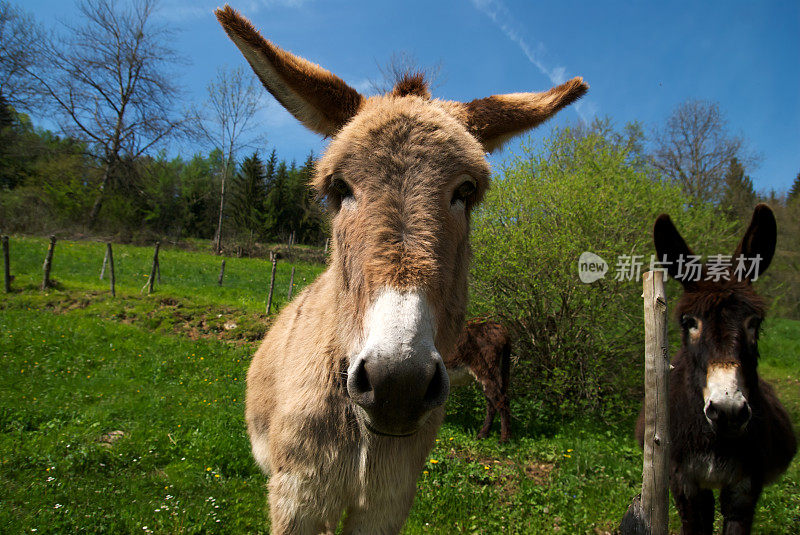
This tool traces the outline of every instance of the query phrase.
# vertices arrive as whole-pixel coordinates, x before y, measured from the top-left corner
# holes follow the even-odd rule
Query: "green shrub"
[[[529,139],[495,178],[483,205],[475,212],[472,235],[473,253],[470,314],[491,315],[505,320],[515,336],[515,362],[511,379],[516,418],[526,419],[545,410],[560,414],[613,409],[637,399],[640,392],[643,345],[641,282],[615,280],[619,255],[644,255],[642,272],[647,271],[653,250],[651,231],[656,216],[667,211],[689,242],[704,254],[729,253],[733,250],[732,226],[710,205],[693,203],[675,186],[663,181],[629,141],[603,131],[578,131],[569,129],[556,130],[541,152],[535,152]],[[604,278],[586,285],[578,277],[578,259],[584,251],[594,252],[607,261],[609,269]]]

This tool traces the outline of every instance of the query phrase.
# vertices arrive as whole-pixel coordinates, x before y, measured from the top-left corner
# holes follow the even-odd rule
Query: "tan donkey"
[[[215,12],[221,24],[271,94],[308,128],[332,140],[317,165],[313,186],[329,205],[332,224],[332,250],[329,268],[282,311],[253,358],[247,381],[246,418],[255,459],[269,476],[269,501],[273,533],[332,533],[345,513],[344,533],[398,533],[412,505],[416,482],[443,417],[450,384],[441,355],[452,351],[464,322],[467,288],[469,215],[488,187],[489,168],[484,155],[513,136],[539,124],[584,94],[588,87],[579,77],[546,92],[499,95],[464,103],[432,99],[422,76],[406,76],[389,94],[366,98],[328,71],[279,48],[263,38],[246,19],[228,6]]]

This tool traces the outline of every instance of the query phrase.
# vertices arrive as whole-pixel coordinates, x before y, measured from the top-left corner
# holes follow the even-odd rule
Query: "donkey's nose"
[[[449,393],[449,380],[441,357],[437,351],[431,350],[430,354],[421,359],[418,355],[410,358],[388,358],[377,351],[366,351],[359,355],[349,368],[347,386],[348,394],[354,402],[365,410],[367,417],[366,423],[370,430],[379,434],[394,435],[406,435],[413,434],[424,420],[428,412],[444,403]]]
[[[752,411],[747,401],[743,399],[732,402],[717,401],[709,400],[705,407],[704,412],[707,419],[714,429],[721,432],[732,433],[738,433],[744,430],[752,415]]]

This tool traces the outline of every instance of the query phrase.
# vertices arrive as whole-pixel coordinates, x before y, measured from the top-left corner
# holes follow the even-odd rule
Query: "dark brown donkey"
[[[455,351],[444,359],[452,387],[468,384],[472,376],[481,385],[487,404],[485,421],[477,436],[480,440],[488,436],[496,413],[500,412],[501,424],[500,442],[507,442],[510,437],[510,418],[508,392],[510,368],[510,356],[511,344],[508,332],[500,323],[484,320],[473,320],[468,323],[458,339]]]
[[[765,302],[752,288],[751,281],[766,270],[775,251],[777,223],[768,205],[760,204],[755,209],[750,225],[732,258],[732,266],[726,273],[730,280],[713,281],[709,264],[703,266],[701,281],[680,272],[680,258],[686,259],[693,254],[667,215],[661,215],[655,223],[654,238],[659,259],[666,259],[668,272],[683,285],[684,291],[675,309],[682,329],[682,347],[675,357],[670,375],[670,486],[682,523],[682,534],[709,534],[713,533],[714,503],[713,489],[719,488],[725,534],[750,534],[757,502],[764,485],[772,482],[786,470],[796,451],[796,441],[789,417],[769,384],[759,378],[757,371],[759,329],[765,314]],[[643,444],[644,421],[642,412],[636,427],[637,440]]]

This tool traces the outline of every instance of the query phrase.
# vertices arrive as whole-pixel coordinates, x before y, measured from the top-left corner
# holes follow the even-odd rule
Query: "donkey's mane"
[[[424,73],[420,72],[408,72],[400,76],[391,93],[393,96],[402,97],[412,95],[418,96],[426,99],[430,99],[431,95],[428,82],[425,79]]]
[[[703,281],[692,290],[684,292],[676,308],[676,312],[679,316],[684,313],[690,313],[702,315],[707,315],[714,311],[732,305],[739,306],[743,305],[751,309],[757,314],[763,317],[766,311],[766,300],[757,294],[749,283],[729,282],[710,282]]]

